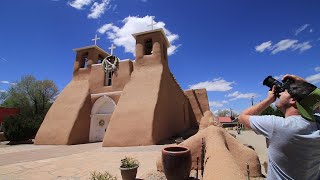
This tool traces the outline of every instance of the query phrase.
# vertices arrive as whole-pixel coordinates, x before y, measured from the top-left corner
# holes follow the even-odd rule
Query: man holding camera
[[[269,140],[268,157],[269,161],[268,166],[268,175],[267,179],[320,179],[320,125],[316,116],[314,116],[314,111],[320,104],[320,89],[313,85],[302,80],[296,78],[292,75],[286,75],[283,84],[273,78],[264,80],[264,84],[273,88],[268,93],[267,98],[255,105],[250,107],[242,112],[239,117],[239,122],[254,130],[257,134],[261,134]],[[282,112],[285,117],[271,116],[258,116],[275,101],[278,96],[279,100],[276,105]]]

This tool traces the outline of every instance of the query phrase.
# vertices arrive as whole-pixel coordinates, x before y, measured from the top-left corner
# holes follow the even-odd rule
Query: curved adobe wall
[[[67,86],[61,93],[55,101],[48,112],[40,128],[37,133],[35,140],[35,144],[56,144],[61,145],[72,144],[87,143],[89,136],[90,121],[91,101],[89,94],[89,85],[88,81],[84,80],[85,81],[71,81]]]
[[[233,137],[224,129],[219,127],[213,126],[209,126],[209,127],[199,131],[198,133],[178,145],[181,146],[186,147],[190,149],[192,157],[192,169],[197,169],[197,157],[201,157],[202,138],[204,138],[205,144],[205,149],[206,149],[204,162],[205,162],[203,180],[222,179],[246,179],[247,172],[246,169],[246,163],[250,164],[249,165],[250,171],[250,177],[262,177],[261,168],[259,159],[255,151],[241,144],[237,139]],[[163,166],[160,155],[157,161],[156,165],[158,171],[163,171]],[[199,170],[201,167],[199,164]]]

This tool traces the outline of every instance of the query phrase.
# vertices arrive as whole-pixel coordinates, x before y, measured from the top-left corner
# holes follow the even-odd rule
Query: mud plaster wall
[[[200,125],[200,121],[202,117],[203,117],[205,112],[210,110],[209,105],[206,89],[197,89],[193,90],[186,90],[185,93],[189,99],[192,108],[198,122]]]
[[[86,143],[89,141],[90,117],[92,106],[92,100],[90,94],[90,88],[95,88],[100,87],[102,90],[104,83],[104,73],[101,66],[92,66],[92,64],[98,63],[98,59],[104,58],[107,54],[95,48],[90,48],[88,49],[84,49],[78,52],[76,58],[74,65],[73,80],[65,87],[48,112],[36,136],[35,144],[73,144]],[[121,68],[124,73],[125,74],[115,79],[115,81],[122,81],[116,85],[117,89],[121,89],[129,78],[132,71],[132,62],[119,63]],[[81,69],[80,67],[84,62],[84,57],[89,58],[87,67]],[[117,102],[121,93],[110,95],[109,96]]]
[[[202,142],[202,138],[204,138],[206,151],[205,156],[204,175],[203,180],[222,179],[245,179],[247,174],[246,167],[246,163],[250,164],[249,165],[250,171],[250,177],[261,177],[261,168],[259,159],[255,151],[243,145],[222,128],[214,126],[209,126],[209,127],[199,131],[198,133],[193,136],[189,138],[179,145],[190,149],[192,157],[192,169],[197,169],[197,157],[199,157],[199,164],[198,168],[201,169],[200,163]],[[156,165],[158,171],[163,171],[163,166],[160,155],[157,161]]]
[[[51,107],[46,115],[44,120],[36,136],[35,140],[35,144],[73,144],[84,143],[88,142],[89,134],[91,104],[89,94],[89,85],[88,81],[84,80],[85,81],[71,81],[61,93],[55,101]]]
[[[188,112],[185,112],[187,105],[186,98],[180,88],[174,80],[168,68],[166,56],[166,50],[162,51],[164,40],[161,36],[148,34],[137,37],[136,54],[137,59],[134,65],[134,71],[132,72],[131,79],[124,88],[116,108],[112,116],[103,141],[103,146],[131,146],[155,144],[162,139],[169,137],[190,127],[191,118],[187,116]],[[152,37],[153,44],[152,55],[144,55],[144,50],[143,48],[144,40]]]
[[[168,67],[165,64],[163,71],[160,85],[160,89],[158,98],[158,102],[155,110],[153,128],[153,138],[155,142],[159,142],[159,141],[182,132],[188,129],[193,126],[197,125],[195,117],[190,111],[190,105],[188,100],[184,93],[179,86],[175,80]]]

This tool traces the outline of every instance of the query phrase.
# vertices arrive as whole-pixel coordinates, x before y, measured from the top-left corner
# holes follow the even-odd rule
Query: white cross
[[[111,47],[107,48],[111,50],[111,55],[113,55],[113,50],[117,47],[112,44]]]
[[[158,23],[154,22],[154,16],[151,16],[151,24],[147,26],[151,26],[151,27],[153,31],[153,25],[157,24]]]
[[[91,40],[95,42],[95,46],[97,41],[97,40],[101,39],[97,37],[97,34],[96,34],[94,39]]]

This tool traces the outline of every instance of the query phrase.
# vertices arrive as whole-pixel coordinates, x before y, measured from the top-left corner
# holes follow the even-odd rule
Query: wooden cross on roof
[[[111,47],[107,48],[111,50],[110,54],[111,53],[112,56],[113,54],[113,50],[117,47],[112,44]]]
[[[97,40],[101,39],[97,37],[97,34],[96,34],[94,39],[91,40],[94,41],[95,45],[96,45]]]
[[[154,21],[154,16],[151,16],[151,24],[147,26],[151,26],[151,27],[153,31],[154,25],[158,24],[155,22]]]

